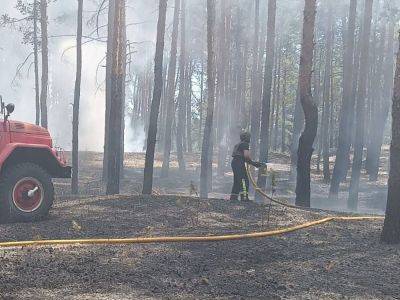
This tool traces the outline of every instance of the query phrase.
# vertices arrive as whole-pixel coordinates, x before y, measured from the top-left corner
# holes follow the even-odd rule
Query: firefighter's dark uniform
[[[249,143],[245,141],[241,141],[239,144],[235,145],[232,155],[233,158],[231,164],[234,176],[234,181],[231,194],[231,200],[238,200],[238,196],[240,195],[242,200],[248,200],[249,180],[246,170],[246,165],[245,167],[246,160],[244,155],[244,151],[249,149]]]

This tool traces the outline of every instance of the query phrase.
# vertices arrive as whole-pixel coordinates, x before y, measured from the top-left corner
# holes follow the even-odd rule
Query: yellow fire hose
[[[201,242],[218,242],[227,241],[270,237],[292,232],[333,221],[351,221],[374,220],[384,219],[381,217],[327,217],[322,219],[294,226],[271,231],[259,232],[243,234],[219,235],[217,236],[191,236],[183,237],[185,236],[169,237],[147,237],[131,238],[109,239],[92,239],[48,240],[5,242],[0,243],[0,248],[26,247],[39,246],[79,245],[106,245],[129,244],[139,244],[162,243],[178,243]]]
[[[242,234],[217,235],[213,236],[179,236],[173,237],[169,236],[165,237],[149,237],[127,238],[115,238],[109,239],[105,238],[81,239],[38,240],[24,241],[0,242],[0,249],[20,247],[50,246],[71,245],[109,245],[128,244],[173,243],[211,242],[217,242],[261,238],[276,236],[288,233],[334,221],[348,221],[379,220],[383,220],[385,217],[375,216],[364,216],[350,217],[332,216],[294,226],[279,229],[270,231],[248,233]],[[247,166],[248,175],[256,191],[268,199],[277,204],[292,208],[303,209],[294,205],[288,204],[275,199],[269,196],[259,188],[257,186]]]

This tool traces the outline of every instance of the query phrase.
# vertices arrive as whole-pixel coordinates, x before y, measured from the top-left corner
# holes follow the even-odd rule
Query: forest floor
[[[280,236],[258,239],[209,243],[191,243],[102,246],[66,246],[31,248],[0,249],[0,299],[250,299],[344,299],[400,299],[400,247],[379,244],[382,221],[359,221],[354,222],[334,222]],[[230,174],[215,178],[213,199],[200,201],[188,196],[191,184],[197,185],[198,162],[196,156],[187,157],[188,171],[182,177],[173,166],[170,179],[159,179],[156,172],[155,191],[160,194],[173,193],[183,196],[147,196],[111,197],[95,196],[102,193],[101,174],[101,155],[94,153],[83,153],[81,164],[82,185],[80,197],[69,195],[68,181],[60,180],[56,181],[56,189],[59,196],[49,217],[39,223],[0,224],[0,241],[65,238],[210,235],[264,231],[298,224],[332,215],[330,211],[305,211],[253,203],[231,203],[226,201],[232,179]],[[384,212],[385,169],[381,181],[372,184],[364,178],[361,187],[359,210],[365,212]],[[141,188],[143,154],[127,154],[127,164],[123,187],[123,194],[137,194]],[[293,199],[292,184],[288,179],[288,157],[276,154],[274,158],[274,169],[277,174],[278,196],[289,200]],[[325,199],[326,189],[318,172],[313,171],[314,205],[339,210],[345,194],[341,194],[339,204],[328,205]]]

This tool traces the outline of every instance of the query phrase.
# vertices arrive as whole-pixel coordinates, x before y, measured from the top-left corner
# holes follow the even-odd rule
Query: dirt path
[[[0,299],[202,299],[216,299],[316,298],[339,299],[345,297],[363,299],[388,299],[400,297],[399,279],[400,275],[400,247],[381,245],[379,239],[381,221],[363,222],[337,223],[336,222],[278,237],[230,242],[187,244],[163,244],[155,245],[50,247],[0,250]],[[328,214],[295,211],[287,208],[272,207],[270,220],[267,225],[268,208],[252,204],[231,204],[222,200],[198,201],[191,198],[157,197],[133,197],[129,199],[118,200],[84,199],[58,202],[49,219],[35,224],[0,224],[0,241],[46,238],[113,237],[209,234],[258,231],[305,222],[323,217]]]

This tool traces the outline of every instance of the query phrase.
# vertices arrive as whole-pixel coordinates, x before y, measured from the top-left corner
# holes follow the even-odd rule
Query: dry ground
[[[347,299],[400,299],[400,247],[379,244],[382,221],[363,222],[335,222],[278,237],[249,240],[213,243],[110,246],[88,246],[0,249],[0,299],[241,299]],[[233,204],[219,199],[204,201],[188,197],[190,183],[197,184],[197,157],[188,157],[190,170],[184,175],[172,170],[170,179],[159,179],[156,174],[155,189],[161,193],[181,193],[182,196],[133,197],[114,198],[86,196],[100,194],[102,190],[100,177],[101,155],[86,152],[82,160],[82,197],[69,196],[68,181],[57,181],[56,186],[59,197],[48,219],[34,224],[0,224],[0,241],[58,238],[202,235],[260,231],[297,224],[327,216],[329,212],[308,212],[273,206],[250,203]],[[379,212],[384,209],[384,182],[370,183],[363,180],[360,206],[362,210]],[[122,191],[127,194],[140,191],[143,157],[140,153],[127,156],[127,168]],[[287,179],[287,157],[275,155],[274,168],[278,174],[278,193],[282,198],[292,199],[292,184]],[[227,198],[231,179],[228,173],[225,177],[215,177],[215,191],[212,195],[218,198]],[[314,204],[328,206],[324,197],[326,190],[318,173],[314,172]],[[371,195],[371,191],[382,193],[378,198]],[[328,205],[332,208],[339,208],[340,203]]]

